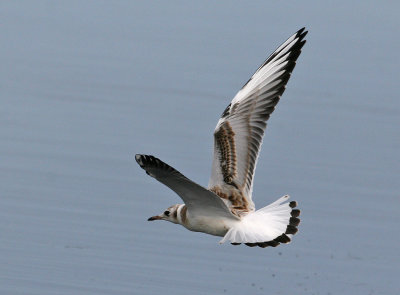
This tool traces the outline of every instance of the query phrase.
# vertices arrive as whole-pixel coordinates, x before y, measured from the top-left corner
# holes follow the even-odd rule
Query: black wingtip
[[[153,177],[155,177],[154,170],[152,169],[162,170],[165,172],[178,174],[182,177],[184,177],[181,173],[158,158],[152,155],[138,154],[136,154],[135,157],[136,162],[138,163],[141,168],[145,170],[147,174]],[[160,176],[159,172],[158,175]]]
[[[294,59],[297,59],[300,54],[302,48],[306,42],[306,40],[304,40],[305,37],[308,33],[308,31],[305,31],[305,27],[302,28],[296,32],[296,38],[298,38],[297,45],[298,54],[297,55]]]
[[[138,163],[140,167],[144,169],[146,167],[150,165],[155,165],[158,163],[159,159],[151,155],[140,154],[136,154],[135,157],[136,162]]]
[[[305,27],[302,27],[301,29],[296,32],[297,36],[301,37],[300,39],[304,38],[307,34],[308,32],[309,31],[305,31]]]
[[[143,165],[142,156],[144,156],[140,154],[136,154],[135,157],[136,162],[141,166]]]
[[[150,159],[154,157],[150,155],[138,154],[136,154],[135,157],[136,162],[140,165],[139,166],[143,168],[145,166],[145,162],[146,162]]]

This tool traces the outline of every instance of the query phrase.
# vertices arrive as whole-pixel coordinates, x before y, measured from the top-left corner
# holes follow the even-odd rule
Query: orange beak
[[[160,220],[163,219],[159,216],[153,216],[149,218],[148,217],[148,221]]]

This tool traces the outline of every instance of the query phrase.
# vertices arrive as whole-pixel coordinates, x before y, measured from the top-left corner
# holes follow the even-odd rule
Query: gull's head
[[[164,220],[169,221],[175,223],[179,223],[177,217],[179,205],[178,204],[176,205],[171,206],[164,211],[164,212],[159,215],[153,216],[149,218],[148,217],[148,221],[160,220]]]

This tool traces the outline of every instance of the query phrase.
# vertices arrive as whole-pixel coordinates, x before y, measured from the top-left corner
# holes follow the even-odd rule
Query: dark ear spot
[[[170,212],[170,210],[169,212],[168,210],[164,212],[164,215],[169,216]]]

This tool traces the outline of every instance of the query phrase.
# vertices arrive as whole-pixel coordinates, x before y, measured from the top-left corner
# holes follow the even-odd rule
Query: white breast
[[[199,216],[190,218],[190,212],[186,212],[188,216],[186,224],[181,224],[186,228],[192,231],[205,233],[217,236],[224,236],[230,228],[240,221],[229,219],[217,217]]]

